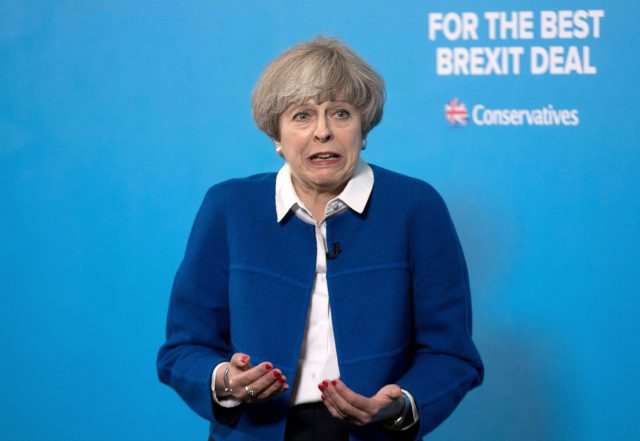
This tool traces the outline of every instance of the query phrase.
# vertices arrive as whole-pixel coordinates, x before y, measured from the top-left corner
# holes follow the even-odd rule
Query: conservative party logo
[[[577,126],[580,122],[578,109],[556,108],[551,104],[538,108],[493,108],[484,104],[476,104],[472,106],[470,114],[465,104],[454,97],[444,107],[445,117],[451,126],[466,126],[470,120],[476,126]]]
[[[447,120],[451,125],[456,126],[465,126],[468,121],[468,112],[465,104],[460,102],[459,102],[457,98],[452,98],[445,106],[445,116]]]

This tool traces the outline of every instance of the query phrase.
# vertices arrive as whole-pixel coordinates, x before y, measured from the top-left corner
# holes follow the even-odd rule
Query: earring
[[[367,141],[366,138],[362,140],[362,145],[361,150],[365,150],[366,148]]]
[[[283,157],[282,150],[281,146],[277,146],[275,149],[276,154],[280,156],[281,157]]]

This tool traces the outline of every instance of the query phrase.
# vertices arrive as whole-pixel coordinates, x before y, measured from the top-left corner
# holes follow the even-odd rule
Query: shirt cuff
[[[407,390],[401,389],[403,394],[407,397],[410,403],[410,408],[404,421],[399,427],[386,427],[391,430],[403,431],[408,429],[418,422],[419,418],[417,409],[414,398]]]
[[[227,362],[222,362],[215,367],[212,373],[211,380],[211,388],[213,400],[214,402],[222,407],[227,408],[231,408],[239,406],[241,403],[241,401],[231,396],[218,398],[215,389],[215,380],[217,371]]]

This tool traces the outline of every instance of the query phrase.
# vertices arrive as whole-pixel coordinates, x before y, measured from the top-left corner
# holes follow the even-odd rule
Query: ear
[[[282,152],[282,146],[279,141],[278,141],[274,138],[272,138],[273,143],[274,142],[276,154],[277,154],[283,158],[284,158],[284,154]]]

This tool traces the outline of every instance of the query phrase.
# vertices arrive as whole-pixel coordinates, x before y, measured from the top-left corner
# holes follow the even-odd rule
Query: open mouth
[[[325,161],[332,161],[340,159],[342,157],[341,155],[334,152],[321,152],[308,157],[312,161],[318,162]]]

